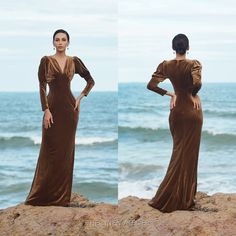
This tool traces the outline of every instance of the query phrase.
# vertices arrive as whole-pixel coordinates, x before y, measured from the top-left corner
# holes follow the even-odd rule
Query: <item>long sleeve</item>
[[[201,88],[202,85],[201,80],[201,71],[202,67],[201,63],[197,60],[194,60],[193,67],[192,65],[191,72],[193,82],[191,90],[193,96],[195,96]]]
[[[89,71],[84,64],[81,59],[76,56],[74,56],[75,68],[75,73],[80,75],[81,77],[85,79],[87,83],[85,87],[82,92],[86,96],[88,95],[93,86],[94,86],[95,82],[91,75]]]
[[[45,56],[41,58],[40,64],[38,70],[38,74],[39,86],[40,96],[42,111],[47,110],[45,109],[49,108],[48,104],[47,95],[47,91],[46,87],[47,85],[46,78],[45,73],[46,75],[47,61],[47,57]]]
[[[147,85],[147,89],[151,90],[163,96],[164,95],[167,93],[167,90],[163,89],[159,87],[158,86],[159,83],[163,81],[167,78],[166,73],[165,75],[164,61],[158,65],[158,66],[156,70],[152,75],[152,77],[148,84]]]

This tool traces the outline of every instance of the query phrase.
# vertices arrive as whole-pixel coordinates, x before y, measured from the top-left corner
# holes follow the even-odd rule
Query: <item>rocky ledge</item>
[[[171,213],[163,213],[151,207],[147,204],[148,200],[130,196],[120,200],[119,205],[118,213],[122,227],[120,227],[120,235],[139,236],[144,236],[148,235],[155,236],[167,236],[171,235],[176,236],[218,236],[222,235],[227,236],[236,236],[236,193],[230,194],[217,193],[209,197],[206,193],[198,192],[196,196],[196,210],[192,211],[175,211]]]
[[[117,218],[117,205],[102,203],[95,203],[89,201],[81,195],[73,193],[71,197],[71,203],[69,207],[51,206],[37,206],[25,205],[22,203],[15,206],[0,210],[0,236],[42,236],[46,235],[65,236],[85,236],[116,235],[118,235],[118,225],[112,223]]]
[[[92,202],[80,195],[73,192],[70,207],[45,206],[34,206],[19,204],[15,206],[0,210],[0,236],[8,235],[21,236],[33,235],[38,236],[48,235],[79,236],[114,236],[118,235],[125,236],[164,236],[175,235],[188,236],[195,235],[200,236],[204,235],[211,236],[220,235],[231,236],[236,235],[236,193],[232,194],[228,194],[218,193],[210,196],[199,191],[196,196],[196,210],[192,211],[177,211],[170,213],[163,213],[151,207],[147,204],[149,200],[132,196],[125,197],[119,201],[119,206],[105,203],[96,203]]]

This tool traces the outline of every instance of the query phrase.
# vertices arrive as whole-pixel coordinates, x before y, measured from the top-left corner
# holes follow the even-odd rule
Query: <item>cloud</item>
[[[213,2],[208,0],[191,1],[177,0],[179,1],[167,0],[152,0],[148,1],[140,0],[135,1],[131,0],[127,1],[119,0],[119,74],[120,76],[119,81],[144,81],[152,67],[164,59],[169,59],[174,58],[171,42],[173,37],[179,33],[184,33],[189,37],[190,43],[190,51],[187,58],[197,58],[203,62],[206,69],[209,81],[220,81],[225,70],[229,74],[233,74],[232,65],[234,64],[236,48],[236,29],[235,25],[236,19],[236,2],[232,0],[222,2],[218,0]],[[216,73],[216,70],[210,71],[207,69],[215,67],[222,67],[222,71]],[[227,80],[232,80],[232,76],[227,76]]]
[[[218,16],[227,16],[231,15],[235,16],[236,12],[235,0],[229,0],[223,1],[217,0],[213,2],[208,0],[189,1],[181,0],[152,0],[148,1],[142,0],[136,0],[138,1],[132,0],[127,1],[125,0],[119,0],[119,13],[121,17],[132,18],[136,18],[134,17],[140,18],[147,17],[152,18],[157,16],[162,17],[174,17],[181,16],[181,17],[197,15],[200,19],[201,16],[206,16],[208,17],[217,15]]]
[[[9,77],[1,86],[1,90],[33,90],[37,89],[37,84],[27,80],[27,78],[34,78],[37,73],[37,69],[39,58],[43,55],[50,55],[54,54],[52,43],[52,35],[56,29],[63,28],[69,32],[71,40],[67,54],[70,55],[76,55],[84,59],[87,64],[94,66],[90,70],[94,72],[94,78],[104,78],[97,81],[95,90],[115,90],[117,86],[117,80],[112,80],[108,74],[104,73],[109,65],[109,71],[113,71],[117,70],[116,62],[117,60],[117,15],[118,9],[116,0],[92,0],[88,1],[82,0],[55,0],[49,1],[43,0],[37,1],[33,0],[23,0],[21,1],[11,0],[9,1],[1,1],[0,12],[0,36],[2,40],[0,51],[0,58],[1,64],[6,70],[3,70],[2,77]],[[8,70],[6,69],[12,67],[10,75]],[[26,78],[24,73],[28,74]],[[105,82],[109,79],[109,83]]]

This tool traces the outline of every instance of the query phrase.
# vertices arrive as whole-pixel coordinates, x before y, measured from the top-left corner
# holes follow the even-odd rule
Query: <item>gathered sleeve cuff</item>
[[[91,75],[89,71],[84,64],[81,59],[76,56],[74,56],[73,59],[74,59],[75,69],[75,73],[80,75],[81,77],[85,79],[87,83],[85,87],[82,92],[85,96],[87,96],[92,88],[94,86],[95,82]]]
[[[47,57],[45,56],[41,58],[38,70],[39,89],[40,94],[41,106],[43,112],[45,110],[50,107],[48,105],[47,94],[47,88],[46,90],[47,83],[46,79],[47,63]]]
[[[164,62],[166,61],[162,61],[158,66],[156,70],[152,75],[152,77],[148,84],[147,85],[147,89],[151,90],[163,96],[163,94],[164,96],[167,92],[168,91],[162,88],[158,87],[158,84],[163,81],[168,77],[165,72],[165,67]]]
[[[191,70],[192,80],[192,84],[191,91],[193,96],[195,96],[201,88],[202,84],[201,79],[201,73],[202,67],[201,63],[197,60],[194,60],[193,66],[192,66]]]

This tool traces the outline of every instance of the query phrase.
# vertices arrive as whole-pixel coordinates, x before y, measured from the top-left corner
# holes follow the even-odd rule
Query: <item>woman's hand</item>
[[[75,105],[74,110],[77,110],[79,113],[80,109],[80,103],[81,99],[85,96],[84,95],[82,92],[79,97],[76,98],[76,102]]]
[[[194,96],[190,95],[191,97],[191,99],[194,105],[194,109],[195,107],[198,111],[201,107],[201,101],[199,96],[197,95]]]
[[[43,121],[44,125],[44,126],[46,129],[51,127],[51,123],[55,123],[53,122],[53,118],[52,115],[49,109],[46,109],[44,113],[44,123]]]
[[[170,109],[174,108],[176,106],[176,102],[177,96],[175,93],[167,92],[166,95],[171,96],[170,105]]]

